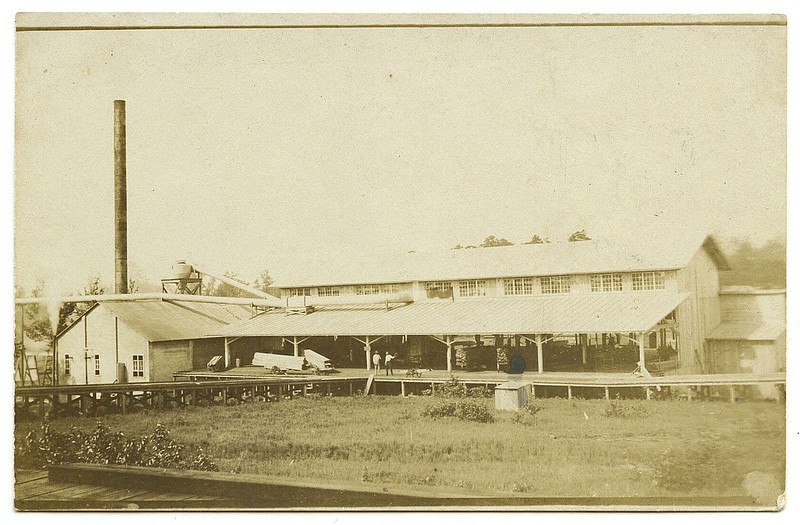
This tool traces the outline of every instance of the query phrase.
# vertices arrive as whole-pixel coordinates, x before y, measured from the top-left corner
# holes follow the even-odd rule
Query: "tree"
[[[586,234],[586,230],[580,230],[575,232],[568,238],[569,243],[570,242],[583,241],[588,241],[592,239]]]
[[[254,282],[254,287],[266,293],[273,282],[273,280],[269,274],[269,270],[263,270],[259,275],[259,276]]]
[[[16,314],[23,316],[16,320],[24,326],[24,335],[35,341],[52,340],[52,324],[46,307],[42,304],[38,303],[33,304],[21,305],[17,307]],[[24,289],[15,285],[15,297],[42,297],[44,293],[45,284],[44,280],[40,279],[30,293],[26,294]]]
[[[56,332],[57,334],[69,326],[73,323],[89,310],[94,303],[86,302],[78,303],[72,302],[62,303],[59,313],[59,319]],[[106,291],[99,276],[90,280],[79,295],[104,295]]]
[[[484,241],[480,245],[480,247],[493,247],[510,246],[514,244],[504,238],[497,238],[493,235],[489,235],[491,236],[486,237]]]
[[[522,244],[539,244],[550,243],[550,239],[545,237],[544,240],[540,235],[536,234],[531,238],[531,240]]]
[[[720,273],[720,284],[727,287],[732,285],[779,289],[786,287],[786,244],[781,240],[773,240],[768,242],[760,248],[755,248],[749,240],[737,240],[733,241],[730,251],[726,255],[732,271]]]

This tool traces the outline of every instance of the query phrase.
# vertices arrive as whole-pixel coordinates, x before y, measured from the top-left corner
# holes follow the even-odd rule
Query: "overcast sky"
[[[187,258],[219,271],[232,270],[251,280],[267,267],[276,279],[289,274],[294,264],[323,265],[327,257],[347,253],[357,265],[360,253],[442,249],[479,241],[491,233],[521,243],[537,233],[557,241],[584,227],[592,237],[642,235],[650,229],[701,230],[762,241],[786,234],[786,27],[775,26],[655,27],[597,27],[187,30],[23,32],[17,34],[15,235],[16,281],[29,288],[40,277],[67,293],[98,273],[113,288],[113,99],[127,100],[129,255],[132,276],[158,280],[177,258]]]

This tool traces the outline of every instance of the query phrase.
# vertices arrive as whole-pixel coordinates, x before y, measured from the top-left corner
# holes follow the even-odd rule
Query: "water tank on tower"
[[[202,276],[194,269],[192,265],[183,260],[179,260],[174,263],[172,267],[172,276],[161,280],[163,293],[200,295],[202,290]]]

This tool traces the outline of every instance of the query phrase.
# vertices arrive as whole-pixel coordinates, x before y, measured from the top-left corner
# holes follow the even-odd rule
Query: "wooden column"
[[[541,334],[536,334],[535,338],[535,342],[537,347],[537,353],[538,373],[543,373],[543,347],[542,338]]]
[[[297,337],[298,336],[293,336],[292,345],[293,343],[293,355],[296,357],[300,356],[299,355],[299,343]]]
[[[640,372],[644,375],[649,375],[646,369],[645,364],[645,349],[644,344],[645,332],[641,332],[639,342],[639,362]]]
[[[588,340],[587,342],[588,336],[585,334],[580,334],[580,338],[582,354],[582,365],[586,365],[588,361]]]
[[[447,369],[448,373],[452,373],[452,350],[453,336],[448,335],[446,336],[447,354]]]
[[[226,371],[229,367],[230,369],[231,358],[230,343],[228,337],[224,338],[224,360]]]
[[[366,357],[366,369],[371,371],[372,367],[371,346],[369,335],[365,337],[365,346],[364,346]]]

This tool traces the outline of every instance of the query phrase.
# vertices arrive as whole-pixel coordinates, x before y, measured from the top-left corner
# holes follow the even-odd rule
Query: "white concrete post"
[[[537,347],[537,353],[538,373],[543,373],[543,347],[542,338],[541,334],[536,334],[535,338],[535,342]]]

